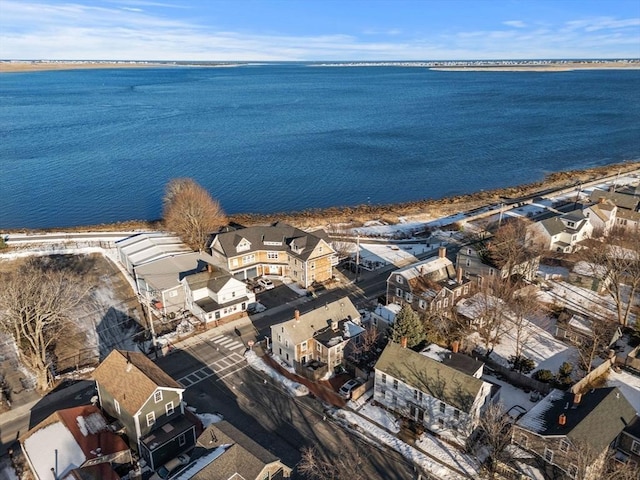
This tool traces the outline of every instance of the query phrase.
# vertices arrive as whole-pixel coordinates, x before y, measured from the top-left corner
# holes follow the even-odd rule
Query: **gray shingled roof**
[[[204,445],[209,450],[213,450],[223,445],[230,445],[221,455],[200,471],[189,477],[195,480],[226,480],[234,477],[236,473],[247,479],[255,479],[267,465],[279,461],[279,459],[242,432],[226,421],[222,421],[211,425],[199,437],[198,445]],[[185,470],[185,474],[190,473]]]
[[[403,348],[398,344],[390,342],[386,347],[374,368],[385,373],[391,377],[396,378],[415,388],[428,394],[464,412],[469,412],[475,399],[482,387],[483,381],[407,348]]]
[[[574,405],[574,395],[570,392],[553,391],[543,400],[522,417],[519,423],[520,427],[534,432],[543,436],[555,436],[564,435],[573,443],[587,443],[598,452],[603,451],[636,416],[636,411],[617,387],[610,387],[591,390],[583,394],[579,403]],[[562,413],[567,417],[564,425],[560,425],[559,418]]]
[[[279,331],[283,326],[288,333],[291,339],[296,345],[313,337],[316,332],[322,331],[331,325],[331,321],[340,322],[344,320],[354,320],[360,318],[359,312],[348,297],[344,297],[340,299],[317,308],[307,313],[300,315],[299,320],[294,319],[272,326],[272,329],[277,328]],[[342,324],[341,327],[340,333],[342,333]]]
[[[279,251],[285,251],[303,260],[307,260],[315,248],[326,236],[323,232],[317,232],[309,233],[281,222],[268,226],[255,226],[217,234],[212,243],[219,242],[220,246],[226,257],[232,257],[262,250]],[[238,252],[236,247],[244,237],[251,245],[249,250]],[[298,248],[303,247],[302,253],[295,253],[289,246],[293,241]],[[281,242],[281,245],[265,245],[265,242]]]
[[[621,208],[632,210],[635,210],[638,206],[639,201],[640,203],[640,198],[625,193],[615,192],[610,192],[599,190],[594,190],[590,195],[590,200],[593,202],[598,202],[600,198],[605,198],[612,201],[616,205]]]

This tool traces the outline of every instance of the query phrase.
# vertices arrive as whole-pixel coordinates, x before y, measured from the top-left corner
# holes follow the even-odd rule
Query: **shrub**
[[[537,371],[533,373],[532,377],[537,380],[544,383],[548,383],[554,380],[556,378],[555,377],[551,371],[546,369],[541,369],[543,370],[537,370]]]
[[[530,373],[535,367],[535,363],[533,360],[523,356],[516,356],[511,355],[509,359],[509,363],[512,370],[520,372],[526,374]]]

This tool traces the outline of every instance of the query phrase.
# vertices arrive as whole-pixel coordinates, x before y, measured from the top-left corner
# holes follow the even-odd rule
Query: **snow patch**
[[[263,372],[284,386],[287,391],[292,395],[297,396],[304,396],[309,394],[309,391],[307,387],[291,380],[284,376],[267,365],[262,359],[258,357],[254,351],[250,350],[245,353],[245,357],[249,365],[253,368]]]

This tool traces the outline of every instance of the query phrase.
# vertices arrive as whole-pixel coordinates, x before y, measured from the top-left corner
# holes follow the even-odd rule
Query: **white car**
[[[339,392],[340,395],[347,400],[351,398],[351,394],[353,389],[361,385],[361,381],[358,379],[350,379],[344,384],[340,387]]]
[[[258,279],[257,283],[266,290],[269,290],[274,288],[274,284],[273,283],[270,279],[265,278],[262,278]]]

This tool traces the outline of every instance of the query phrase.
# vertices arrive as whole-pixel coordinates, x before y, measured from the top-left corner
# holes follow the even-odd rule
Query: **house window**
[[[119,414],[121,413],[120,406],[120,405],[118,401],[114,399],[114,405],[115,411]]]
[[[403,295],[403,290],[399,288],[396,288],[396,294],[398,297],[402,297]]]
[[[470,267],[470,260],[468,259],[467,258],[465,263],[466,267]]]
[[[285,348],[289,348],[289,343],[288,339],[285,339]]]
[[[444,424],[444,419],[440,418],[438,418],[438,424],[440,427],[444,427],[445,423]]]
[[[147,426],[150,427],[155,423],[155,413],[153,412],[151,412],[146,415]]]
[[[238,265],[238,260],[237,258],[233,258],[231,261],[232,268],[233,267],[237,267]]]
[[[280,334],[278,334],[278,342],[281,343],[282,343],[282,338]]]
[[[398,388],[398,381],[399,380],[395,379],[393,381],[393,387],[396,391]]]
[[[467,255],[471,255],[472,253],[472,252],[471,248],[467,248]]]
[[[437,309],[441,309],[442,307],[442,301],[438,301],[437,304]]]
[[[323,252],[323,247],[320,245],[318,248],[318,252],[321,253]]]
[[[307,350],[307,342],[305,341],[301,343],[301,347],[300,347],[303,352]]]
[[[315,269],[315,262],[311,262],[310,264],[310,268],[311,270]]]
[[[441,413],[445,413],[445,409],[446,407],[445,403],[441,402],[439,404],[439,410]]]
[[[322,347],[320,343],[316,343],[316,349],[319,353],[320,352],[322,351]]]
[[[578,470],[576,466],[572,464],[570,464],[567,470],[567,473],[570,478],[576,478],[577,476]]]
[[[170,402],[165,405],[166,415],[169,416],[173,414],[174,412],[174,407],[173,402]]]
[[[544,454],[544,458],[547,462],[551,463],[553,462],[554,452],[551,450],[545,447]]]
[[[184,446],[186,443],[186,438],[185,434],[181,434],[178,438],[178,443],[180,447]]]
[[[632,440],[631,452],[633,452],[635,454],[640,455],[640,442],[634,440],[633,442]]]
[[[268,251],[267,253],[267,257],[268,259],[277,260],[279,256],[278,252],[276,251]]]
[[[245,251],[250,249],[250,243],[245,239],[243,239],[238,245],[236,249],[238,252]]]
[[[422,402],[423,398],[423,392],[420,391],[416,389],[414,389],[414,399],[418,402]]]
[[[162,392],[163,391],[159,390],[154,393],[154,402],[157,403],[161,402],[163,397],[162,396]]]
[[[255,262],[255,254],[251,254],[242,257],[243,264],[250,264]]]
[[[400,275],[396,275],[396,279],[397,283],[402,284],[403,284],[403,277]]]
[[[424,300],[419,300],[419,308],[424,310],[425,308],[426,310],[426,301]]]
[[[408,292],[405,294],[405,298],[408,303],[412,302],[412,294]]]
[[[559,447],[560,451],[565,453],[568,452],[569,448],[569,444],[567,441],[563,440],[561,440],[560,445]]]
[[[453,414],[454,420],[458,421],[460,418],[460,411],[456,409],[455,409]]]
[[[387,377],[385,373],[382,373],[381,376],[381,382],[384,384],[386,384],[386,381]]]
[[[449,303],[449,298],[445,298],[444,301],[444,307],[447,308]]]
[[[468,290],[468,286],[464,286],[463,290],[463,294],[466,294],[464,295],[468,294],[469,288]]]

